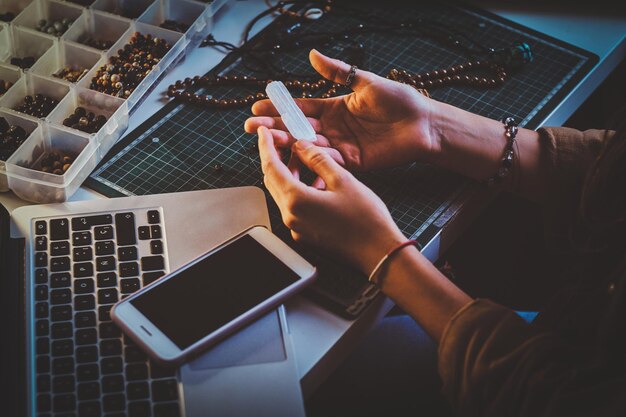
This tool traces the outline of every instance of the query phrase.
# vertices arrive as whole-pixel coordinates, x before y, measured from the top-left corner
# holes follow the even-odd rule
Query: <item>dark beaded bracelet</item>
[[[514,118],[509,116],[502,120],[505,128],[505,135],[507,139],[507,143],[502,160],[502,164],[497,173],[486,180],[486,184],[491,187],[501,182],[510,172],[513,164],[515,139],[518,131],[518,125],[515,121]]]

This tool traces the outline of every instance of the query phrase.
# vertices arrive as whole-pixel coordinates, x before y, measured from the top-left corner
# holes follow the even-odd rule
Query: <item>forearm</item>
[[[380,283],[382,291],[420,324],[435,341],[439,341],[445,327],[454,314],[463,306],[471,302],[471,298],[447,279],[437,268],[413,247],[403,248],[389,259],[385,266],[376,277]]]
[[[492,176],[501,168],[504,151],[508,140],[505,136],[505,129],[502,122],[480,116],[441,102],[434,101],[431,119],[431,132],[435,145],[433,151],[432,162],[447,169],[457,172],[479,181],[483,181]],[[501,184],[504,189],[517,192],[535,200],[540,200],[545,192],[541,178],[546,168],[541,159],[541,145],[537,131],[520,128],[516,137],[516,145],[514,149],[514,162],[509,174]]]

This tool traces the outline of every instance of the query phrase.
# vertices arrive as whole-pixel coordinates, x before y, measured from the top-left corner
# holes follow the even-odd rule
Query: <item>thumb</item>
[[[321,75],[332,82],[343,85],[345,85],[351,66],[343,61],[325,56],[315,49],[312,49],[309,54],[309,59],[314,69]],[[350,86],[355,91],[364,87],[371,83],[376,77],[378,76],[370,72],[358,69]]]
[[[306,141],[298,141],[294,144],[293,149],[302,163],[321,178],[329,188],[335,188],[342,180],[348,172],[342,167],[322,148],[314,145]]]

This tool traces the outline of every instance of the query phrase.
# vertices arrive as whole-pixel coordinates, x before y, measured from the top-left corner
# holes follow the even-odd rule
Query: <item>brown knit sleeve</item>
[[[490,301],[478,299],[472,302],[457,312],[445,329],[439,348],[439,371],[443,382],[444,392],[460,416],[502,417],[506,416],[533,417],[621,416],[626,408],[626,374],[624,369],[618,369],[613,366],[597,367],[593,352],[570,344],[558,334],[539,330],[536,326],[527,323],[511,310]]]
[[[562,127],[549,127],[538,129],[542,150],[542,163],[545,168],[545,176],[544,219],[547,242],[554,249],[567,248],[569,227],[572,223],[578,206],[583,182],[589,168],[599,155],[605,143],[615,132],[608,130],[589,130],[583,131]]]

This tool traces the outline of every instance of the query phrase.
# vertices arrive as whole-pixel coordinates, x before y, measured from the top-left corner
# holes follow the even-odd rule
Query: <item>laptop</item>
[[[3,410],[5,416],[127,416],[132,417],[209,416],[305,416],[291,337],[282,306],[254,322],[194,360],[177,369],[164,368],[155,363],[111,322],[109,312],[114,303],[209,250],[253,225],[270,227],[264,193],[256,187],[235,188],[26,206],[14,210],[11,216],[1,207],[0,225],[2,266],[2,350]]]

